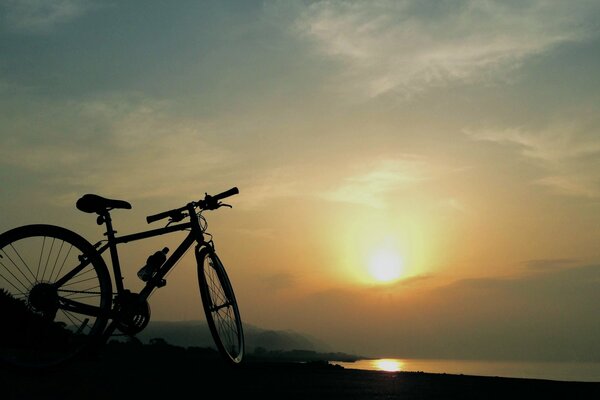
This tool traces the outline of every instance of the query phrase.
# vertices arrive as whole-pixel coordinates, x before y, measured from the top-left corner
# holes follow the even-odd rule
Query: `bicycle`
[[[77,233],[62,227],[51,225],[28,225],[12,229],[0,235],[0,308],[3,314],[3,326],[0,330],[0,362],[14,366],[41,368],[55,366],[74,359],[103,344],[118,330],[123,334],[133,336],[143,330],[150,320],[150,308],[147,300],[154,290],[166,284],[165,277],[194,243],[200,293],[209,328],[217,348],[224,358],[231,364],[240,364],[244,353],[244,339],[241,318],[231,283],[223,265],[216,253],[212,236],[207,231],[208,224],[202,212],[231,206],[220,201],[239,192],[236,187],[214,196],[206,194],[204,198],[181,207],[146,217],[148,223],[169,219],[164,227],[121,236],[117,236],[112,224],[110,211],[117,209],[131,209],[131,204],[122,200],[109,199],[93,194],[83,195],[75,205],[83,212],[97,214],[97,223],[106,227],[106,238],[93,245]],[[147,282],[139,293],[134,293],[124,287],[117,245],[171,233],[179,231],[190,232],[167,259],[167,248],[149,257],[148,262],[137,275]],[[113,274],[112,280],[102,254],[109,250]],[[111,290],[113,280],[117,291]]]

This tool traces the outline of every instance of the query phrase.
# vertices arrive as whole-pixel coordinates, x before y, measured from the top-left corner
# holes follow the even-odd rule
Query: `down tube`
[[[177,248],[173,253],[166,261],[154,277],[149,281],[140,293],[141,298],[147,298],[157,286],[156,283],[163,279],[166,275],[182,257],[193,243],[196,241],[195,233],[191,231],[184,240]]]

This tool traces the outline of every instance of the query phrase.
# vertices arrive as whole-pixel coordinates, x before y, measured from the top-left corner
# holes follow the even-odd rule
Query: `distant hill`
[[[162,338],[170,344],[185,347],[215,347],[213,339],[205,321],[151,321],[143,331],[136,336],[145,344],[155,338]],[[267,330],[244,323],[244,334],[247,351],[251,352],[258,348],[275,351],[305,350],[319,352],[331,352],[330,346],[308,335],[288,330]]]

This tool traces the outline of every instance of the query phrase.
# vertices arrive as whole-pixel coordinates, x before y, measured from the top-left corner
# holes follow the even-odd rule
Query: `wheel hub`
[[[38,283],[30,290],[28,298],[28,304],[34,311],[42,314],[45,316],[54,318],[58,309],[59,301],[59,297],[56,288],[52,285],[48,283]]]

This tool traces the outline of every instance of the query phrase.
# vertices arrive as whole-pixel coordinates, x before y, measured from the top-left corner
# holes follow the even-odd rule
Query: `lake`
[[[332,364],[339,365],[345,368],[394,372],[399,371],[420,371],[430,373],[441,373],[486,376],[544,379],[566,381],[600,382],[600,363],[586,362],[530,362],[496,361],[454,360],[412,359],[391,359],[382,359],[360,360],[354,362],[331,362]]]

